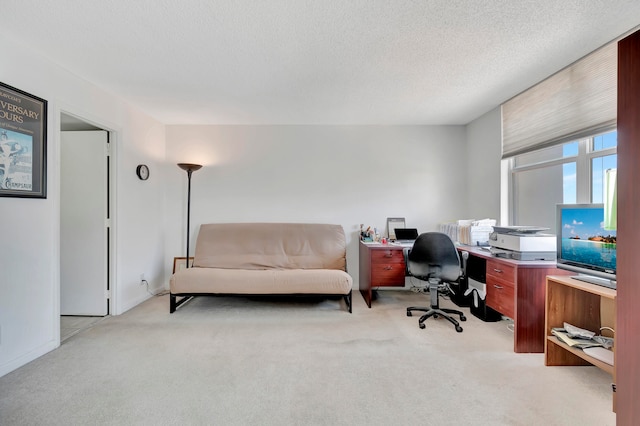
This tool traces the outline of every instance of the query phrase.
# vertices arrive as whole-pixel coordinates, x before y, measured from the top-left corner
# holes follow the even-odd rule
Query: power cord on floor
[[[514,324],[513,320],[509,319],[507,321],[507,329],[512,332],[514,332]]]
[[[429,288],[425,281],[416,279],[412,275],[410,278],[410,285],[409,290],[415,293],[430,293]],[[438,292],[438,296],[444,300],[451,300],[450,296],[454,293],[452,289],[447,285],[440,290],[443,290]]]
[[[164,290],[160,292],[156,293],[151,292],[149,288],[149,282],[146,280],[144,279],[140,281],[145,284],[147,292],[151,295],[154,296],[158,297],[159,296],[163,296],[169,293],[169,291],[168,290]]]

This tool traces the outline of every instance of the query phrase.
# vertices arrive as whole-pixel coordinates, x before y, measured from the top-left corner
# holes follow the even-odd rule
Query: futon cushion
[[[346,270],[346,243],[343,229],[340,225],[291,223],[223,223],[219,224],[205,224],[200,227],[197,240],[194,259],[194,267],[254,270],[277,269],[321,269]]]
[[[199,293],[242,294],[320,294],[343,295],[349,294],[352,288],[352,278],[345,271],[326,269],[289,269],[251,270],[193,267],[176,272],[170,279],[170,289],[173,294]]]

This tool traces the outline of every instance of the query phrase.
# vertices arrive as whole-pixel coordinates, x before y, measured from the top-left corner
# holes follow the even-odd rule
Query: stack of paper
[[[440,232],[446,233],[455,242],[466,245],[488,245],[489,235],[493,231],[493,227],[496,223],[496,220],[492,219],[474,220],[476,219],[469,219],[465,220],[460,220],[453,222],[440,224],[438,228]]]
[[[561,341],[569,346],[582,349],[592,347],[602,347],[602,344],[596,341],[595,340],[577,337],[570,337],[569,333],[563,328],[553,328],[551,333],[555,336]]]

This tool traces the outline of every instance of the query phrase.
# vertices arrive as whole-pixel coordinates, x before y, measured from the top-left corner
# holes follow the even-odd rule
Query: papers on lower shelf
[[[603,347],[588,347],[583,349],[584,353],[594,358],[613,366],[614,364],[614,352],[610,350]]]
[[[564,328],[565,330],[571,338],[576,338],[591,339],[595,336],[594,332],[577,327],[570,324],[564,321]]]
[[[593,347],[601,347],[604,345],[597,341],[592,339],[588,339],[577,337],[570,337],[569,333],[563,328],[552,328],[552,334],[555,336],[561,341],[571,347],[579,348],[581,349]]]

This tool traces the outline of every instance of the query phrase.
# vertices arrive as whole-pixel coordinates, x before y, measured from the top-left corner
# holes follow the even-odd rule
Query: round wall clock
[[[147,165],[142,164],[137,166],[136,171],[137,176],[142,180],[147,180],[149,177],[149,169]]]

